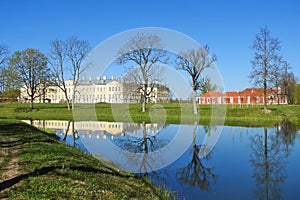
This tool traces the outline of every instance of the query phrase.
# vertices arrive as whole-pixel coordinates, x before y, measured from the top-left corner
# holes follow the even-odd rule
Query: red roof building
[[[232,92],[227,92],[224,94],[217,92],[209,92],[204,94],[199,97],[199,104],[264,104],[264,92],[263,88],[248,88],[242,91]],[[280,89],[268,89],[267,92],[267,104],[287,104],[287,99],[286,95],[284,95]]]

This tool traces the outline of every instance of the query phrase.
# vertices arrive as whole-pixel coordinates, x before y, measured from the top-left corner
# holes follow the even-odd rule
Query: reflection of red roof
[[[208,92],[200,96],[203,97],[220,97],[225,95],[218,92]]]

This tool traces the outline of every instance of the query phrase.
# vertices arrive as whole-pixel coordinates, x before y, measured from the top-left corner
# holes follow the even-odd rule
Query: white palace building
[[[76,88],[75,99],[75,103],[138,103],[141,101],[141,90],[140,85],[132,83],[128,84],[123,83],[119,80],[113,78],[115,77],[108,78],[105,76],[101,78],[97,77],[96,79],[88,78],[90,79],[82,78]],[[61,89],[57,86],[49,86],[45,88],[39,88],[34,102],[39,103],[62,103],[66,101],[65,95]],[[169,101],[170,97],[170,93],[169,89],[165,86],[159,84],[155,84],[150,95],[147,100],[147,101],[152,103],[165,102]],[[74,85],[72,80],[67,80],[66,83],[68,98],[72,101],[72,97]],[[25,86],[20,89],[21,92],[20,97],[20,102],[27,102],[30,98],[27,93]]]

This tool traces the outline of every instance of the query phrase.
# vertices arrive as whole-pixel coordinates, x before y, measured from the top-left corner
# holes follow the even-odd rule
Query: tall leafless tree
[[[268,84],[270,84],[272,80],[272,75],[278,64],[278,59],[280,59],[279,52],[281,48],[280,41],[276,38],[271,37],[270,30],[266,27],[262,27],[260,31],[256,36],[252,46],[252,48],[255,52],[254,53],[254,59],[251,61],[252,65],[252,70],[249,76],[250,80],[256,86],[262,86],[264,90],[264,112],[267,112],[267,94]]]
[[[141,33],[129,39],[129,40],[122,49],[119,50],[118,54],[119,56],[117,61],[121,65],[128,63],[133,65],[128,68],[124,80],[135,83],[139,86],[141,96],[142,108],[142,112],[146,112],[146,106],[148,98],[151,94],[156,83],[162,81],[162,76],[161,67],[159,67],[159,64],[166,64],[168,61],[167,53],[163,48],[163,46],[161,42],[161,38],[156,35],[146,35]]]
[[[9,54],[8,47],[5,45],[0,45],[0,92],[2,91],[3,93],[4,89],[5,82],[4,80],[5,78],[4,73],[6,68],[6,64],[8,59],[8,52]]]
[[[176,63],[177,65],[179,70],[182,70],[187,72],[191,78],[192,84],[192,91],[193,89],[192,98],[195,116],[196,115],[198,115],[198,112],[196,98],[197,91],[201,89],[201,88],[205,82],[205,77],[203,77],[203,71],[206,69],[213,67],[215,62],[217,59],[216,55],[209,56],[209,46],[205,45],[207,46],[201,47],[197,49],[192,49],[185,52],[179,52],[181,53],[177,56]]]
[[[45,79],[50,76],[48,74],[51,72],[47,66],[47,60],[46,56],[42,53],[35,49],[27,49],[23,51],[16,51],[12,56],[9,61],[9,65],[17,69],[18,75],[18,76],[21,80],[26,90],[26,92],[30,98],[30,110],[34,109],[33,108],[33,103],[36,98],[41,96],[42,95],[40,91],[41,88],[44,87]]]
[[[66,41],[66,55],[68,58],[70,62],[70,69],[72,77],[73,84],[72,95],[72,109],[74,109],[74,108],[76,89],[79,83],[79,78],[82,73],[92,64],[90,63],[83,63],[84,60],[87,56],[91,50],[91,48],[89,42],[85,40],[80,40],[76,37],[71,37],[70,39]]]
[[[49,62],[51,65],[53,69],[54,75],[54,79],[53,81],[56,86],[64,93],[65,98],[67,102],[68,110],[72,109],[70,104],[71,104],[68,93],[65,80],[65,74],[67,70],[67,66],[66,62],[67,54],[66,56],[67,47],[66,42],[56,39],[58,40],[51,41],[50,46],[51,44],[51,49],[48,58],[49,58]]]
[[[90,63],[83,63],[84,59],[86,58],[89,53],[91,49],[89,42],[85,40],[80,40],[76,37],[72,37],[65,41],[59,40],[55,40],[51,42],[51,49],[49,55],[49,60],[54,72],[54,83],[61,89],[64,94],[65,98],[67,102],[68,109],[70,110],[71,106],[70,104],[72,103],[72,109],[74,109],[74,103],[77,85],[78,85],[79,79],[80,74],[88,67]],[[67,71],[70,71],[73,84],[73,87],[70,94],[67,87],[66,82],[66,77]]]

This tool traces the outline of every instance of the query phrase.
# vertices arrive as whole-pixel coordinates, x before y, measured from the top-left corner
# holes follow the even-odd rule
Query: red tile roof
[[[208,92],[200,96],[203,97],[220,97],[225,95],[218,92]]]

